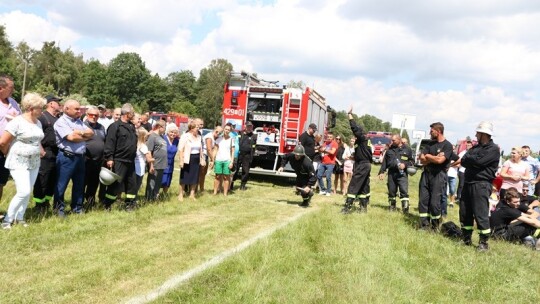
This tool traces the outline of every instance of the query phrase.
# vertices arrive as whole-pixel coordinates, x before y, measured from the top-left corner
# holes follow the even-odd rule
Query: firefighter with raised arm
[[[342,213],[347,214],[352,211],[354,200],[358,198],[360,202],[359,211],[362,212],[367,212],[367,207],[369,202],[370,192],[370,177],[372,154],[371,144],[369,140],[366,136],[367,132],[355,122],[352,112],[353,108],[351,104],[348,113],[348,117],[351,129],[356,139],[353,147],[354,149],[354,161],[353,174],[348,189],[345,205],[341,211]]]
[[[305,155],[304,147],[298,144],[293,151],[293,153],[290,153],[284,156],[282,160],[281,167],[277,170],[278,174],[282,172],[288,162],[294,170],[296,174],[296,188],[298,192],[302,197],[304,201],[299,205],[302,207],[308,207],[312,196],[313,196],[313,192],[312,188],[315,184],[317,180],[313,164],[311,159]]]
[[[396,211],[396,199],[398,187],[403,212],[407,213],[409,209],[408,180],[407,169],[413,166],[413,160],[412,151],[409,147],[404,145],[400,136],[394,133],[391,138],[391,144],[388,150],[386,150],[378,175],[379,179],[383,181],[385,172],[388,168],[388,179],[387,183],[388,191],[389,211]]]

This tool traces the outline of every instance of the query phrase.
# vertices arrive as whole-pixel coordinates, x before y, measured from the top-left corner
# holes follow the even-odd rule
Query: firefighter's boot
[[[472,230],[464,229],[462,229],[462,233],[463,235],[462,239],[462,243],[467,246],[472,246]]]
[[[431,219],[431,228],[433,232],[439,232],[440,230],[440,219]]]
[[[409,199],[407,198],[403,198],[402,200],[401,198],[402,211],[407,214],[409,211]]]
[[[396,199],[394,196],[393,198],[389,198],[389,211],[396,211]]]
[[[484,252],[489,250],[488,242],[489,236],[489,234],[480,234],[480,238],[478,248],[477,246],[477,251]]]
[[[342,210],[341,211],[342,214],[347,214],[351,213],[353,205],[354,199],[354,198],[347,197],[345,203],[345,204]]]
[[[367,213],[368,201],[368,199],[366,198],[361,198],[359,204],[359,208],[358,212],[361,213]]]

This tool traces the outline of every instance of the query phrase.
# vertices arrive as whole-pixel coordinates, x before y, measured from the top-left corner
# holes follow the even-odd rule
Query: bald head
[[[79,118],[81,114],[80,111],[80,104],[77,100],[71,99],[70,99],[64,102],[64,114],[65,114],[72,118]]]

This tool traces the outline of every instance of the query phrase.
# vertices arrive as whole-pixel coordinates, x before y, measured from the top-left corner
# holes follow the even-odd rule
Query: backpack
[[[452,238],[462,238],[463,234],[459,226],[457,226],[454,222],[450,221],[446,222],[441,225],[441,232],[444,236]]]

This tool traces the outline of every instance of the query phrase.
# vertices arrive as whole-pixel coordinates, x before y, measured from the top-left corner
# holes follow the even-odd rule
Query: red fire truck
[[[387,147],[387,145],[391,144],[391,132],[372,131],[368,131],[367,137],[369,138],[372,148],[372,158],[374,163],[382,163],[382,158]]]
[[[181,134],[187,130],[187,125],[189,121],[189,119],[188,115],[182,113],[172,112],[165,113],[161,112],[150,112],[149,114],[150,118],[151,118],[156,121],[159,120],[163,120],[167,121],[167,118],[171,118],[174,123],[178,126],[180,133]]]
[[[280,165],[282,156],[293,151],[298,142],[298,138],[307,128],[310,123],[314,123],[318,126],[319,132],[324,132],[327,126],[329,109],[324,98],[313,89],[286,88],[285,86],[278,86],[276,82],[265,81],[245,72],[238,73],[233,72],[228,83],[225,85],[222,117],[223,125],[231,121],[237,131],[245,129],[245,121],[253,122],[254,132],[257,136],[257,140],[251,172],[257,174],[275,175]],[[294,177],[294,171],[288,166],[282,175]]]

